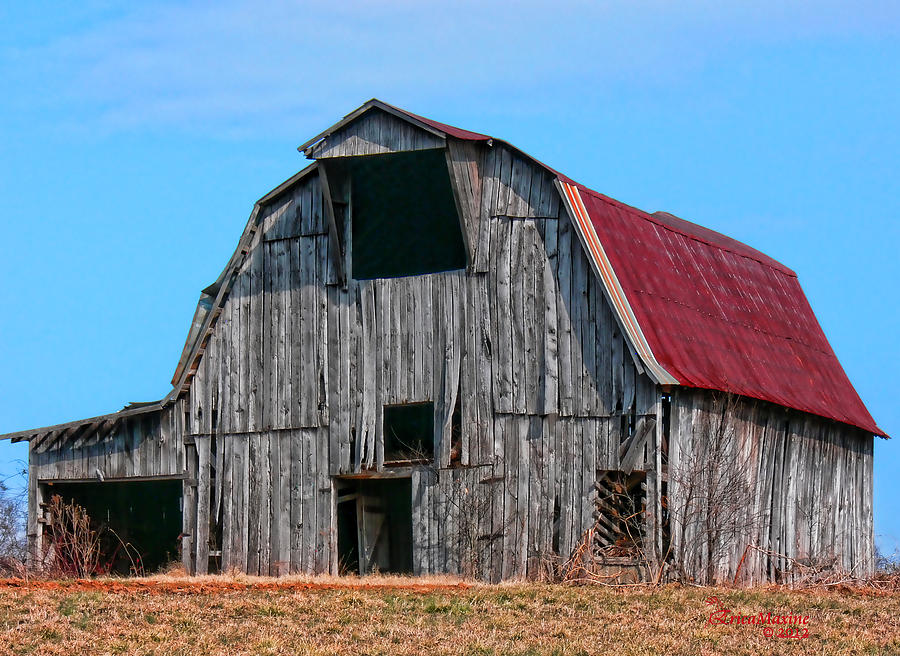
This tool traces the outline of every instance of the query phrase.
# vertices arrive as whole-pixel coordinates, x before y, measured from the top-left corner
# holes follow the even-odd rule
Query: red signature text
[[[716,596],[707,598],[706,603],[716,608],[708,617],[708,624],[741,625],[748,625],[757,626],[761,628],[765,637],[804,639],[809,636],[808,624],[809,616],[790,613],[786,615],[760,612],[754,615],[745,615],[733,612],[722,604]]]

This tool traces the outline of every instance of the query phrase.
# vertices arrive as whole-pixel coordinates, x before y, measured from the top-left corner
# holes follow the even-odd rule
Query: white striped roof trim
[[[658,384],[676,385],[680,382],[660,365],[653,353],[634,314],[631,305],[607,256],[600,240],[595,230],[577,187],[557,178],[557,181],[564,203],[595,270],[603,283],[605,290],[620,323],[630,342],[651,376]]]

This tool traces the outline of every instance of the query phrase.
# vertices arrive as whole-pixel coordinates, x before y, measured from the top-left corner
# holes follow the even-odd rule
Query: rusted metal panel
[[[794,272],[752,248],[715,232],[662,213],[651,215],[580,186],[575,185],[614,274],[658,363],[684,386],[725,391],[771,402],[856,426],[873,433],[883,435],[845,374],[814,315]]]

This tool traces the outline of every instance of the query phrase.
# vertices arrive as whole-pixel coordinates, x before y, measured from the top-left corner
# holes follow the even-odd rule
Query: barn
[[[235,570],[255,574],[374,572],[457,573],[492,581],[543,576],[582,559],[649,578],[788,580],[799,563],[818,563],[863,575],[873,570],[873,439],[882,435],[832,351],[792,270],[744,244],[664,212],[646,213],[589,189],[499,139],[441,124],[373,99],[298,148],[312,163],[256,201],[233,255],[215,282],[202,291],[168,394],[158,402],[130,405],[115,413],[3,436],[29,442],[28,550],[36,565],[51,551],[45,516],[52,495],[76,501],[140,548],[148,567],[178,556],[191,573]]]

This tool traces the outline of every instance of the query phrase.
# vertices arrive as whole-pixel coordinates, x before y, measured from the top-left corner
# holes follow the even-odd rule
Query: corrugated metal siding
[[[583,202],[642,329],[659,363],[685,386],[720,390],[768,401],[863,428],[877,434],[882,434],[851,384],[829,344],[793,272],[763,254],[726,237],[674,217],[647,214],[579,186]]]

